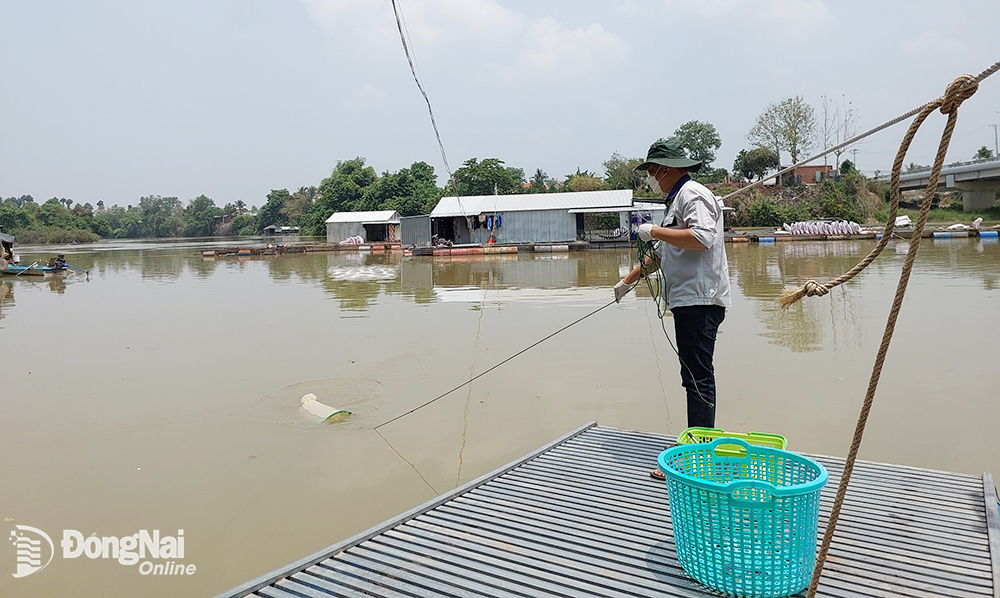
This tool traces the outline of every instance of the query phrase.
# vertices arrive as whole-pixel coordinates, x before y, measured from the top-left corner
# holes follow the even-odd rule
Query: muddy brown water
[[[492,470],[590,420],[613,426],[676,434],[686,426],[677,362],[646,293],[628,297],[463,389],[382,430],[410,467],[371,428],[428,400],[610,300],[611,288],[632,261],[627,250],[438,259],[355,253],[294,255],[250,260],[201,258],[206,240],[167,243],[121,242],[60,249],[71,263],[91,270],[90,280],[74,275],[59,279],[0,279],[0,510],[5,538],[17,524],[44,530],[53,540],[56,555],[44,570],[13,579],[16,560],[11,542],[0,544],[0,596],[210,596],[316,551]],[[845,455],[906,249],[896,241],[856,282],[782,312],[774,301],[783,288],[810,278],[825,279],[850,268],[872,243],[842,242],[728,246],[735,302],[721,329],[717,351],[719,427],[782,433],[797,451]],[[951,471],[1000,473],[997,337],[1000,327],[1000,245],[974,239],[924,240],[865,438],[861,458]],[[197,567],[193,575],[159,576],[109,558],[63,558],[63,530],[117,539],[144,531],[185,538],[185,555],[172,560]],[[306,392],[355,414],[342,424],[319,425],[298,408]],[[21,248],[27,262],[53,254],[53,248]]]

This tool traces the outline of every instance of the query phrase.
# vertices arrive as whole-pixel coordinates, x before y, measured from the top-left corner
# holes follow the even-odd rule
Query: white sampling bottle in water
[[[302,409],[315,416],[320,418],[321,421],[326,421],[337,416],[346,416],[351,415],[349,411],[332,407],[319,402],[315,394],[309,393],[301,398]]]

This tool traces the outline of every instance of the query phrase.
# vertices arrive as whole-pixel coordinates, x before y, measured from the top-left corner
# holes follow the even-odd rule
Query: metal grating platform
[[[674,438],[597,426],[591,423],[500,469],[365,532],[227,592],[216,598],[252,597],[287,598],[350,596],[409,598],[424,596],[482,597],[581,596],[620,597],[670,596],[692,598],[718,595],[686,577],[675,555],[666,486],[647,477],[658,455]],[[980,477],[859,461],[855,471],[818,595],[833,597],[1000,597],[1000,515],[992,477],[987,473]],[[830,481],[823,493],[819,532],[824,528],[842,468],[842,459],[815,457],[830,471]]]

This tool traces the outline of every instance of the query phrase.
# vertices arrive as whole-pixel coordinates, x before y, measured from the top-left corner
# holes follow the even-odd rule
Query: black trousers
[[[718,328],[725,318],[725,307],[713,305],[680,306],[672,309],[678,354],[681,362],[681,371],[682,383],[686,391],[687,399],[688,427],[715,427],[715,417],[716,389],[713,357]]]

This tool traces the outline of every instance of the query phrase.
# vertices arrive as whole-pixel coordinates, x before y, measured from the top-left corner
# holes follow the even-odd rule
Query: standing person
[[[688,427],[715,427],[716,390],[713,357],[718,328],[724,319],[727,306],[731,308],[730,285],[724,241],[722,204],[709,189],[691,179],[688,173],[700,170],[702,163],[687,157],[679,139],[660,140],[650,146],[646,161],[635,168],[647,172],[647,182],[654,192],[666,194],[665,215],[659,226],[647,222],[639,226],[638,235],[645,242],[658,241],[654,257],[648,260],[647,267],[659,267],[662,273],[662,297],[674,320],[677,350],[681,367],[682,384],[686,391]],[[640,264],[615,286],[615,299],[620,300],[640,278],[643,269]],[[654,478],[663,479],[663,473],[658,468],[650,473]]]

